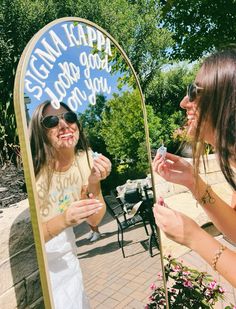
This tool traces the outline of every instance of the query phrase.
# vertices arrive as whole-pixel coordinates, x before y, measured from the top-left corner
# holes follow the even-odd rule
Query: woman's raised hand
[[[178,184],[186,186],[187,188],[191,188],[193,184],[194,180],[193,169],[192,165],[184,159],[180,157],[167,152],[165,158],[158,154],[155,157],[152,164],[153,170],[157,173],[163,178],[167,181]]]
[[[109,175],[111,171],[112,164],[111,164],[110,160],[101,154],[98,154],[100,155],[96,157],[93,162],[93,167],[91,171],[91,173],[88,180],[90,184],[92,184],[100,182],[102,180],[106,179]]]
[[[63,213],[65,226],[67,227],[76,225],[81,223],[94,214],[98,213],[104,206],[102,202],[97,199],[90,198],[88,199],[84,199],[79,201],[73,202],[67,210]]]
[[[160,203],[155,203],[153,210],[157,226],[164,232],[167,237],[176,242],[191,248],[193,243],[198,240],[198,237],[201,232],[201,228],[197,224],[196,222],[187,216],[182,213],[169,208],[165,204],[161,205]]]

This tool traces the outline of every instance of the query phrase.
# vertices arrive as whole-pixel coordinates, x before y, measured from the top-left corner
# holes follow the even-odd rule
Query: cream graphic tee
[[[52,218],[59,214],[64,212],[69,206],[73,202],[77,201],[81,199],[81,195],[82,189],[85,190],[84,186],[88,186],[88,178],[91,172],[92,164],[93,160],[92,159],[91,151],[88,152],[89,162],[85,151],[78,153],[75,158],[74,162],[68,170],[64,172],[51,171],[46,168],[42,169],[36,181],[36,185],[38,196],[41,217],[43,222],[47,221]]]

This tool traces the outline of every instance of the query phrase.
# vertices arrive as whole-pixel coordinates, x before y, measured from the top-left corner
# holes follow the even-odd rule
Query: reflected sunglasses
[[[77,119],[77,115],[73,112],[70,111],[63,113],[62,114],[46,116],[47,117],[42,118],[41,122],[44,127],[48,129],[55,127],[59,124],[60,119],[62,119],[66,121],[66,122],[71,124],[76,123]]]
[[[199,94],[204,88],[198,86],[194,83],[190,84],[187,87],[187,95],[189,99],[190,102],[193,102]]]

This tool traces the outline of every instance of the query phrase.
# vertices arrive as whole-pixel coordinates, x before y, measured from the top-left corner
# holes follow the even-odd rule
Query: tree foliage
[[[127,91],[121,95],[115,94],[113,98],[107,102],[107,107],[102,116],[102,127],[101,134],[104,139],[106,145],[109,152],[113,157],[118,164],[122,162],[135,164],[138,160],[138,156],[137,151],[140,144],[142,142],[145,140],[144,129],[144,124],[141,103],[140,96],[137,91],[132,93]]]
[[[224,47],[236,41],[236,0],[187,0],[162,0],[163,10],[163,23],[173,34],[173,38],[175,42],[174,51],[174,58],[195,60],[202,56],[207,52]]]
[[[15,1],[3,0],[2,3],[0,15],[0,91],[1,95],[0,102],[0,112],[1,116],[0,129],[0,156],[2,160],[7,159],[11,156],[12,149],[10,146],[18,143],[13,103],[13,91],[14,81],[17,65],[22,52],[28,42],[36,32],[55,16],[53,6],[51,0],[47,1],[41,1],[19,0]]]
[[[90,105],[90,106],[87,110],[80,114],[79,115],[80,122],[86,135],[93,150],[106,156],[110,158],[112,157],[106,149],[106,146],[103,137],[101,136],[102,120],[102,114],[104,111],[106,107],[106,99],[102,94],[96,96],[96,104],[94,105]]]
[[[145,135],[143,112],[140,93],[137,89],[132,92],[126,91],[119,95],[117,94],[113,95],[113,98],[108,100],[102,95],[97,96],[97,104],[92,106],[80,115],[80,121],[90,141],[93,150],[103,154],[110,158],[113,164],[112,172],[108,180],[103,181],[103,188],[104,192],[108,192],[113,188],[129,179],[133,179],[143,177],[149,172],[149,165],[147,153],[147,141]],[[147,114],[150,138],[150,143],[159,145],[161,140],[161,120],[155,115],[151,106],[147,106]]]
[[[104,0],[92,0],[88,1],[76,0],[36,0],[32,1],[28,0],[1,0],[0,25],[0,91],[1,95],[0,104],[0,112],[6,111],[6,117],[1,122],[1,130],[0,147],[2,156],[6,156],[2,149],[4,144],[18,143],[15,121],[13,103],[13,89],[15,74],[18,62],[23,50],[29,41],[37,31],[50,22],[58,18],[68,16],[76,16],[87,19],[96,23],[109,32],[121,45],[131,60],[135,69],[139,76],[144,91],[162,65],[168,61],[166,57],[166,50],[171,46],[172,42],[171,36],[168,30],[159,27],[161,14],[157,1],[151,0],[127,1],[129,0],[112,0],[108,2]]]
[[[127,163],[131,166],[145,169],[147,166],[147,152],[145,142],[146,141],[145,136],[144,121],[140,95],[138,91],[131,92],[126,92],[121,95],[116,95],[108,102],[107,106],[102,115],[102,122],[101,135],[105,142],[108,151],[112,156],[117,164],[123,163]],[[160,120],[153,114],[151,106],[149,109],[149,117],[148,121],[151,129],[150,132],[154,140],[159,127]]]

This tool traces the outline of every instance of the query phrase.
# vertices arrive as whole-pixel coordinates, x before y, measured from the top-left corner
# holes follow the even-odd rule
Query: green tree
[[[93,150],[104,155],[110,158],[110,154],[107,152],[105,143],[103,137],[101,136],[102,120],[102,114],[106,107],[106,98],[102,95],[97,95],[96,100],[96,105],[90,105],[90,106],[87,110],[80,114],[79,115],[80,122],[87,137],[90,145]]]
[[[113,157],[118,166],[121,163],[126,163],[131,167],[140,168],[144,170],[146,169],[148,164],[147,159],[147,152],[145,144],[145,134],[143,114],[140,95],[138,91],[131,92],[125,92],[121,95],[115,95],[114,98],[108,101],[106,109],[102,115],[102,125],[101,134],[104,139],[108,151]],[[160,120],[153,113],[151,106],[148,106],[148,119],[151,136],[150,136],[154,141],[157,137],[160,126]]]
[[[187,63],[176,63],[172,66],[168,66],[161,71],[153,79],[146,91],[146,103],[152,105],[154,110],[159,116],[166,115],[167,118],[174,112],[179,110],[179,104],[181,100],[186,94],[186,89],[188,84],[192,82],[195,78],[196,72],[199,66],[198,63],[191,65]]]
[[[207,52],[226,46],[236,41],[236,0],[187,0],[163,0],[161,2],[163,6],[163,25],[173,32],[173,38],[175,42],[173,52],[174,58],[183,59],[195,60],[202,56]]]
[[[112,0],[108,2],[105,0],[92,0],[90,3],[78,1],[75,10],[76,15],[90,20],[98,24],[110,33],[117,41],[121,45],[128,56],[140,80],[143,91],[145,92],[145,89],[154,76],[156,72],[160,69],[162,65],[169,62],[168,55],[168,50],[173,44],[170,31],[169,31],[161,26],[162,20],[161,21],[162,13],[158,0],[139,0],[135,1],[121,0]]]
[[[1,155],[5,156],[3,152],[3,145],[8,145],[11,143],[18,143],[15,127],[15,121],[13,105],[13,89],[15,74],[18,62],[24,48],[36,32],[54,19],[66,16],[78,16],[89,20],[96,23],[109,32],[121,45],[129,57],[140,79],[143,91],[145,90],[163,64],[169,61],[165,53],[171,46],[173,42],[169,31],[160,27],[161,14],[159,2],[154,0],[141,0],[137,1],[119,0],[112,0],[108,2],[104,0],[92,0],[88,2],[80,0],[38,0],[34,1],[26,0],[1,0],[0,25],[0,91],[1,95],[0,104],[0,108],[1,116],[5,110],[6,116],[1,122],[1,138],[0,143]]]
[[[0,91],[1,95],[0,102],[0,112],[1,116],[0,125],[0,156],[3,161],[11,156],[12,149],[10,144],[18,144],[13,103],[13,88],[15,75],[18,62],[21,54],[27,43],[38,30],[51,20],[54,19],[54,10],[51,0],[47,1],[41,1],[19,0],[15,1],[3,0],[1,1],[0,24]]]

